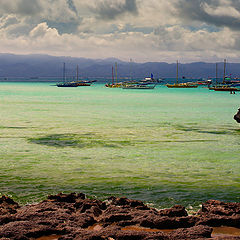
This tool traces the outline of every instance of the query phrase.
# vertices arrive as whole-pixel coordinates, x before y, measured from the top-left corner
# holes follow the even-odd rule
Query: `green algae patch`
[[[30,127],[16,126],[0,126],[0,129],[27,129]]]
[[[236,135],[237,133],[237,131],[233,129],[232,131],[232,129],[222,130],[210,130],[199,128],[189,126],[177,125],[175,127],[176,130],[187,132],[194,132],[207,134],[222,135]]]
[[[126,146],[134,145],[135,144],[128,140],[115,140],[105,139],[94,134],[90,134],[86,133],[88,134],[55,134],[47,135],[42,137],[34,138],[28,138],[28,141],[32,143],[43,145],[60,148],[66,147],[83,148],[103,147],[114,148],[120,148]]]

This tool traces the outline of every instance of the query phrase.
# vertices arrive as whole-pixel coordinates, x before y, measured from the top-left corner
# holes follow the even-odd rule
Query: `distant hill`
[[[106,59],[91,59],[67,57],[59,57],[44,55],[24,55],[4,54],[0,54],[0,78],[8,78],[19,77],[26,78],[49,77],[57,77],[61,78],[63,74],[63,62],[66,62],[66,76],[76,76],[76,66],[79,65],[79,76],[85,78],[87,77],[92,78],[96,77],[103,78],[111,78],[112,72],[112,67],[117,61],[118,65],[118,78],[124,78],[132,76],[134,78],[143,78],[148,76],[152,73],[157,78],[163,77],[166,78],[172,78],[176,76],[176,64],[170,64],[163,62],[148,62],[144,63],[124,62],[114,58]],[[193,62],[195,63],[179,64],[179,76],[184,76],[187,78],[215,77],[215,63]],[[231,74],[235,77],[240,77],[240,63],[227,63],[227,74]],[[219,71],[218,72],[219,77],[222,77],[223,73],[223,63],[219,63],[218,66]]]

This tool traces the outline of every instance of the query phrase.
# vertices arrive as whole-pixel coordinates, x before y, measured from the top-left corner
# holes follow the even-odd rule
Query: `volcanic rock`
[[[240,203],[225,203],[220,201],[214,200],[210,200],[203,204],[202,205],[202,209],[198,212],[199,216],[199,220],[197,223],[197,225],[219,226],[227,226],[236,227],[240,228]]]
[[[240,228],[240,203],[226,203],[214,200],[207,201],[195,215],[189,216],[186,210],[183,206],[177,205],[171,208],[159,210],[149,207],[140,201],[128,199],[124,197],[120,198],[112,197],[105,201],[101,201],[96,199],[89,199],[82,193],[76,193],[66,194],[60,193],[56,195],[51,195],[45,200],[37,204],[28,205],[20,207],[16,202],[5,196],[0,199],[0,236],[1,240],[5,239],[18,240],[31,240],[43,236],[48,236],[53,234],[60,235],[59,240],[123,240],[152,240],[203,239],[207,239],[211,238],[212,226],[228,226]],[[214,239],[230,239],[229,236],[221,236]],[[237,239],[237,236],[230,236],[233,239]],[[164,229],[173,229],[166,232]]]
[[[234,115],[234,119],[239,123],[240,123],[240,108],[239,108],[237,113]]]

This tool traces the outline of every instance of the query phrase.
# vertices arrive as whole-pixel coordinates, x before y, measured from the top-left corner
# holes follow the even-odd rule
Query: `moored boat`
[[[174,84],[167,84],[165,85],[169,88],[196,88],[199,86],[193,83],[176,83]]]
[[[199,80],[195,83],[199,85],[206,86],[207,85],[208,86],[212,84],[212,79],[209,79],[205,80]]]
[[[226,91],[233,92],[240,91],[240,88],[235,87],[226,85],[221,85],[223,86],[217,86],[209,88],[210,90],[219,91]]]
[[[122,87],[122,83],[118,83],[117,80],[117,63],[115,63],[115,83],[114,80],[114,70],[112,66],[112,83],[109,83],[105,84],[105,87],[112,88],[118,88]]]
[[[65,62],[63,65],[63,81],[59,83],[56,84],[57,87],[71,87],[88,86],[92,86],[90,85],[94,82],[96,82],[96,80],[88,81],[82,81],[78,80],[78,67],[77,65],[77,70],[76,72],[77,76],[75,81],[66,81],[65,66]]]
[[[172,84],[167,84],[165,85],[169,88],[196,88],[199,86],[196,84],[191,82],[185,83],[179,83],[178,80],[178,60],[177,62],[177,68],[176,79],[176,83]]]
[[[79,86],[75,83],[77,82],[71,81],[73,82],[68,82],[66,81],[65,66],[65,61],[63,64],[63,81],[59,83],[56,84],[57,87],[77,87]]]
[[[75,82],[61,82],[63,83],[58,83],[56,84],[58,88],[59,87],[78,87],[78,84]]]
[[[225,92],[227,91],[231,93],[235,94],[236,91],[240,91],[240,88],[229,83],[229,78],[226,78],[226,59],[224,59],[224,71],[223,80],[221,84],[220,84],[217,82],[216,82],[216,86],[209,87],[209,90],[219,91],[223,91]],[[217,81],[217,64],[216,66],[216,79]]]

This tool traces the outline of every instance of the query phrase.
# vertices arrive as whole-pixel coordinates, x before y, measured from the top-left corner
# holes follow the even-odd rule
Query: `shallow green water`
[[[51,193],[79,191],[103,199],[110,195],[116,195],[139,199],[159,207],[168,207],[178,203],[188,207],[196,207],[202,202],[208,199],[218,199],[226,201],[239,201],[240,179],[240,125],[234,121],[233,117],[240,105],[240,94],[231,95],[223,92],[212,92],[205,88],[191,89],[169,89],[164,86],[159,86],[152,90],[135,90],[109,89],[100,84],[89,87],[67,88],[57,88],[48,83],[0,83],[0,192],[11,196],[22,203],[38,201]]]

